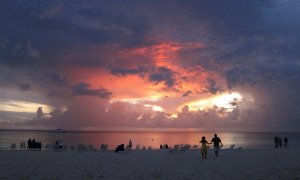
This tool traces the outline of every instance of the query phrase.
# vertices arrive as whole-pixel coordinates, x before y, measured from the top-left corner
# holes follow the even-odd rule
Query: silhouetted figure
[[[220,138],[216,135],[218,134],[214,134],[214,137],[211,141],[212,144],[213,142],[215,152],[215,156],[218,157],[218,153],[220,148],[220,143],[222,147],[223,145]]]
[[[162,151],[163,147],[162,144],[160,144],[160,148]]]
[[[35,142],[36,142],[34,138],[33,137],[32,143],[32,147],[35,152],[36,147],[35,146]]]
[[[165,146],[167,150],[169,148],[167,144]]]
[[[131,151],[132,147],[132,142],[133,141],[129,140],[129,151]]]
[[[29,151],[32,147],[32,141],[30,137],[29,140],[27,142],[28,145],[27,148]]]
[[[286,136],[284,139],[284,148],[287,148],[288,138]]]
[[[207,154],[208,144],[209,144],[206,139],[204,135],[201,140],[201,141],[198,142],[201,144],[201,149],[202,159],[207,159]]]
[[[278,137],[275,137],[274,140],[274,147],[277,148],[278,148]]]
[[[282,147],[282,140],[279,136],[278,138],[278,144],[281,149]]]

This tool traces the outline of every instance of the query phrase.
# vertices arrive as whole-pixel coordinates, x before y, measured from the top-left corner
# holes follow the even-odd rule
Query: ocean
[[[137,145],[148,147],[150,146],[154,149],[158,149],[161,144],[168,144],[168,146],[172,147],[176,144],[182,144],[199,145],[199,141],[203,135],[209,142],[213,138],[214,132],[140,132],[109,131],[67,131],[63,133],[55,131],[46,131],[24,130],[0,130],[0,149],[8,149],[13,142],[18,145],[22,142],[26,142],[30,138],[34,139],[38,142],[42,142],[42,145],[51,144],[58,140],[63,140],[66,145],[74,145],[81,144],[92,145],[97,148],[99,148],[101,144],[108,144],[108,149],[115,149],[116,146],[120,144],[127,144],[130,139],[133,143],[133,148]],[[300,132],[217,132],[223,143],[225,148],[233,144],[237,145],[234,147],[251,148],[274,148],[274,138],[275,136],[283,138],[288,137],[288,148],[296,147],[300,147]]]

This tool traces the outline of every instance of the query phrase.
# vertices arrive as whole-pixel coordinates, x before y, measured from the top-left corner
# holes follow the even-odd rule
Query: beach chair
[[[66,151],[68,147],[68,145],[63,145],[62,148],[63,151]]]
[[[45,146],[45,150],[47,150],[51,149],[51,148],[50,144],[46,144]]]
[[[130,150],[129,145],[126,145],[125,150],[125,151],[129,151]]]
[[[181,145],[179,151],[181,152],[185,152],[187,149],[186,145]]]
[[[26,150],[26,146],[25,142],[21,142],[20,145],[20,150]]]
[[[83,144],[78,144],[77,147],[77,151],[82,152],[87,151],[87,147]]]
[[[140,145],[137,145],[135,149],[136,151],[140,150]]]
[[[16,150],[16,144],[15,143],[11,143],[10,150]]]
[[[73,145],[71,145],[70,148],[71,151],[74,151],[75,150],[75,146]]]
[[[88,147],[88,151],[94,151],[94,146],[90,144],[91,145],[88,145],[87,149]]]
[[[175,144],[173,148],[168,151],[172,152],[179,151],[179,147],[180,147],[177,143],[176,146]]]
[[[227,149],[233,150],[236,145],[234,144],[233,144]]]
[[[101,144],[100,149],[100,151],[107,151],[108,149],[108,144]]]

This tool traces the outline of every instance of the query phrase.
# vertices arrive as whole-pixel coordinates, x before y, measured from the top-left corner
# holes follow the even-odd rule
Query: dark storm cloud
[[[56,84],[54,85],[61,86],[67,86],[69,83],[67,79],[61,74],[57,72],[53,72],[45,74],[47,81],[47,83]]]
[[[88,113],[84,112],[78,124],[83,125],[89,114],[95,115],[92,125],[98,124],[95,117],[105,117],[114,116],[112,122],[101,122],[105,125],[119,125],[153,127],[165,126],[176,127],[213,127],[217,125],[230,128],[234,126],[255,128],[259,126],[274,129],[299,127],[300,57],[300,19],[299,10],[300,2],[296,0],[287,1],[267,0],[232,0],[228,1],[216,0],[198,0],[184,1],[180,0],[166,1],[155,0],[151,1],[137,1],[133,0],[119,1],[87,1],[13,0],[1,0],[0,5],[0,87],[12,87],[25,91],[34,90],[48,95],[49,99],[56,97],[72,99],[86,96],[101,100],[112,96],[111,91],[104,88],[91,88],[88,84],[83,82],[78,84],[65,76],[65,71],[77,67],[97,68],[107,70],[115,76],[138,75],[155,84],[162,83],[168,89],[172,88],[178,84],[175,71],[166,67],[156,67],[149,57],[142,57],[136,54],[123,57],[132,49],[157,45],[164,41],[171,41],[179,44],[201,42],[202,48],[187,48],[178,52],[177,58],[168,61],[184,68],[193,67],[199,65],[206,71],[218,74],[224,78],[227,84],[221,84],[216,79],[208,78],[204,86],[207,93],[216,94],[227,88],[231,90],[240,89],[252,93],[261,109],[238,109],[224,121],[218,118],[218,112],[212,110],[208,113],[211,121],[197,114],[190,112],[181,112],[178,117],[179,121],[170,122],[165,119],[171,116],[166,113],[158,113],[154,116],[144,113],[141,120],[129,121],[142,115],[136,112],[129,115],[126,109],[127,104],[115,104],[107,116],[103,106],[101,113],[97,114],[98,109],[96,104],[88,108]],[[73,108],[62,114],[72,125],[72,120],[77,118],[79,112],[84,110],[86,103],[76,102],[70,102]],[[8,118],[7,112],[1,112],[1,118]],[[117,52],[124,50],[128,50],[120,56]],[[183,96],[191,95],[190,91],[186,91]],[[124,122],[117,121],[124,118]]]
[[[132,68],[130,69],[117,67],[113,68],[110,68],[110,72],[114,75],[126,76],[127,75],[142,74],[147,72],[148,70],[149,72],[149,68],[144,67],[140,66],[137,68]]]
[[[104,45],[108,43],[115,43],[120,45],[129,47],[141,44],[145,36],[151,28],[148,24],[146,19],[144,19],[140,16],[134,16],[120,12],[114,12],[105,8],[110,3],[98,2],[93,2],[89,5],[84,5],[80,8],[81,2],[59,1],[0,1],[1,13],[0,19],[1,25],[0,35],[1,41],[1,54],[0,61],[2,64],[18,66],[22,65],[25,66],[31,65],[40,66],[50,65],[54,66],[66,64],[78,64],[91,67],[103,65],[104,58],[94,58],[87,55],[86,51],[90,48],[96,45]],[[73,58],[68,60],[63,58],[67,54],[76,54]],[[34,61],[33,58],[43,58],[43,61]]]
[[[108,91],[109,90],[103,88],[95,89],[91,89],[89,84],[85,83],[80,83],[75,85],[74,85],[72,89],[73,89],[73,93],[74,95],[87,96],[95,96],[101,98],[107,98],[111,97],[112,93]]]
[[[182,97],[188,97],[192,94],[194,93],[190,90],[186,91],[183,95],[182,93]]]
[[[31,86],[29,83],[17,83],[17,87],[18,87],[20,91],[25,91],[30,90]]]
[[[159,83],[163,82],[164,84],[167,88],[171,88],[176,84],[176,80],[174,76],[175,71],[174,73],[171,69],[164,67],[158,67],[153,73],[149,74],[149,79],[150,81],[155,83]]]
[[[217,84],[216,80],[215,80],[211,78],[208,78],[206,79],[208,83],[207,89],[203,92],[208,92],[212,94],[216,94],[220,92],[221,92],[225,91]]]

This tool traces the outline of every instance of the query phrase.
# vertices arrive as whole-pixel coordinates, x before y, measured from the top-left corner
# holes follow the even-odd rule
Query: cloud
[[[0,100],[15,99],[13,100],[39,101],[57,108],[50,119],[31,120],[36,117],[31,114],[0,112],[3,122],[32,120],[27,125],[43,124],[47,126],[58,124],[60,118],[66,119],[66,126],[70,126],[75,120],[76,128],[85,127],[86,119],[90,119],[89,126],[176,127],[237,128],[252,128],[259,127],[267,129],[292,129],[298,126],[299,110],[300,71],[299,54],[300,40],[299,35],[300,25],[298,8],[299,4],[298,0],[284,1],[257,0],[249,1],[193,1],[184,2],[180,0],[168,1],[109,1],[103,2],[93,1],[89,3],[82,1],[30,1],[0,1],[0,8],[0,75],[1,93]],[[252,101],[240,103],[235,111],[225,117],[218,117],[226,111],[220,108],[213,109],[208,112],[179,112],[176,119],[169,111],[176,108],[174,102],[192,101],[196,98],[224,93],[228,90],[251,94]],[[112,96],[116,99],[144,98],[169,96],[163,100],[152,104],[168,109],[168,112],[154,112],[141,105],[115,102],[111,105],[108,101]],[[61,107],[67,107],[68,111],[60,112]]]
[[[31,86],[29,83],[17,83],[17,85],[20,91],[26,91],[30,90]]]
[[[176,85],[176,80],[174,76],[174,72],[170,69],[165,67],[158,67],[155,71],[150,74],[149,75],[149,80],[155,83],[159,83],[163,82],[164,84],[167,88],[171,88]]]
[[[105,99],[111,97],[112,93],[108,91],[109,90],[103,88],[95,89],[89,89],[90,85],[86,83],[80,83],[75,85],[74,85],[72,89],[73,91],[73,95],[88,96],[95,96],[99,98],[103,98]]]
[[[186,91],[182,96],[183,97],[187,97],[191,95],[192,94],[194,93],[190,90]]]

